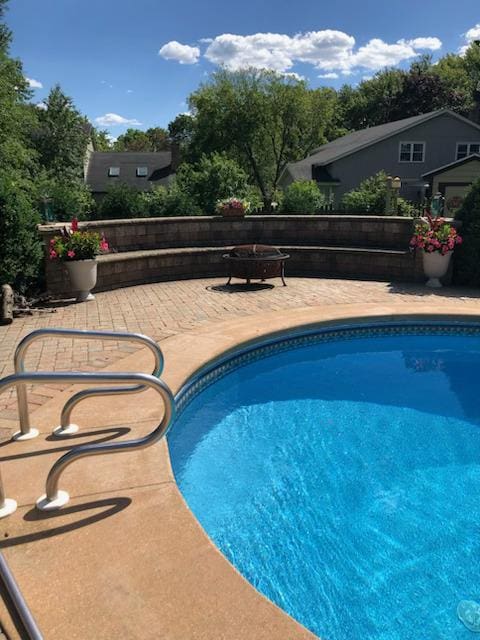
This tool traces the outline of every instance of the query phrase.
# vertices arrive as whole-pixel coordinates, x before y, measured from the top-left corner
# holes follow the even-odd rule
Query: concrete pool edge
[[[334,308],[324,307],[309,307],[286,312],[274,312],[257,316],[246,316],[233,321],[212,324],[168,338],[161,342],[166,362],[164,378],[176,394],[187,380],[218,359],[248,346],[258,345],[268,339],[279,338],[301,328],[305,330],[351,323],[386,322],[397,322],[401,320],[471,322],[480,319],[480,305],[457,304],[445,305],[441,310],[430,305],[419,304],[413,305],[400,304],[384,305],[373,304],[353,305],[339,305]],[[170,521],[179,516],[184,524],[191,520],[192,532],[189,543],[195,549],[177,548],[176,553],[201,556],[204,561],[213,563],[218,570],[223,592],[232,587],[232,591],[239,599],[228,597],[227,593],[218,592],[215,610],[209,612],[208,625],[203,613],[195,609],[178,611],[177,615],[190,618],[196,634],[191,638],[233,638],[244,637],[267,638],[305,638],[313,636],[281,610],[267,600],[245,581],[220,553],[203,531],[181,496],[174,482],[167,448],[164,443],[158,448],[158,458],[162,458],[161,480],[169,484],[169,491],[179,495],[173,498],[174,512],[161,514],[161,518]],[[129,414],[138,421],[152,418],[147,406],[133,411],[125,402],[125,407],[117,401],[111,401],[104,408],[103,423],[114,425],[129,423]],[[33,413],[45,433],[46,426],[54,424],[62,403],[72,393],[71,388]],[[106,369],[113,371],[139,369],[147,371],[150,365],[149,354],[142,350],[126,357]],[[92,405],[85,402],[85,409],[79,409],[79,417],[86,426],[91,421]],[[29,583],[43,578],[38,574],[20,584],[34,612],[37,604],[29,601]],[[15,553],[21,552],[21,546],[7,548],[6,555],[15,571]],[[184,638],[185,627],[172,627],[168,630],[171,638]],[[198,570],[193,568],[187,577],[190,584],[195,583]],[[128,598],[123,609],[124,617],[131,618]],[[47,639],[52,630],[41,624]],[[97,472],[101,474],[106,457],[97,467]],[[228,612],[229,607],[232,615],[218,615],[223,610]],[[161,603],[155,613],[162,617]],[[120,457],[114,461],[117,466],[122,466]],[[254,625],[263,619],[262,629]],[[73,472],[69,482],[76,484]],[[246,583],[239,589],[238,580]],[[128,517],[128,508],[121,517]],[[101,616],[101,602],[97,613]],[[147,635],[130,637],[156,637]],[[235,625],[241,620],[244,626]],[[69,613],[67,604],[65,616]]]

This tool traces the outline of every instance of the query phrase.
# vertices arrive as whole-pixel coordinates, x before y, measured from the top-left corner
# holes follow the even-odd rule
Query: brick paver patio
[[[157,283],[98,293],[94,301],[81,304],[58,303],[46,311],[36,311],[22,318],[18,318],[10,325],[0,327],[0,377],[12,373],[14,350],[20,339],[32,330],[43,327],[113,330],[126,330],[146,334],[158,341],[201,325],[240,316],[253,315],[268,311],[313,306],[344,304],[394,302],[407,305],[422,302],[440,306],[454,298],[459,305],[478,302],[480,314],[480,290],[444,288],[438,291],[429,290],[422,286],[393,284],[382,282],[308,278],[288,278],[288,287],[265,285],[248,288],[242,285],[226,289],[223,279],[214,278]],[[32,370],[85,370],[100,369],[134,351],[137,347],[126,344],[50,339],[31,346],[25,368]],[[31,405],[42,405],[63,388],[57,385],[36,387],[28,394]],[[11,393],[0,397],[0,417],[4,425],[17,420],[15,399]]]

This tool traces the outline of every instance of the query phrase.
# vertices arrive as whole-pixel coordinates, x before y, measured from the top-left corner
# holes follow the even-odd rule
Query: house
[[[93,195],[97,200],[101,199],[111,186],[121,183],[142,191],[148,190],[155,186],[166,185],[172,180],[178,165],[178,152],[176,147],[172,147],[172,150],[157,152],[104,152],[90,151],[86,160],[84,172],[85,176],[85,181],[91,190]]]
[[[444,214],[454,216],[456,211],[462,205],[466,192],[474,181],[480,178],[480,153],[473,153],[432,171],[423,174],[423,178],[430,183],[432,194],[441,193],[444,197]],[[473,145],[473,149],[479,150],[480,145]],[[469,150],[471,152],[472,144]]]
[[[332,203],[338,204],[345,193],[357,187],[360,182],[382,170],[391,175],[400,177],[402,184],[400,195],[411,201],[421,201],[427,192],[435,191],[434,178],[440,170],[480,152],[480,125],[449,110],[443,109],[350,133],[318,148],[303,160],[288,164],[280,179],[280,185],[284,187],[296,180],[315,180]],[[478,172],[478,162],[469,166]]]

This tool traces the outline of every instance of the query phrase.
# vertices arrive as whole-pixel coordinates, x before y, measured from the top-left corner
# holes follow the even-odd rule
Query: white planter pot
[[[94,296],[90,292],[95,286],[97,279],[97,263],[95,259],[87,259],[89,260],[68,261],[64,263],[66,266],[72,286],[72,291],[77,294],[76,298],[77,302],[81,302],[95,299]]]
[[[449,265],[452,253],[452,250],[444,255],[437,251],[429,253],[424,251],[423,254],[423,266],[425,275],[428,279],[425,285],[434,288],[438,288],[443,287],[439,279],[446,275]]]

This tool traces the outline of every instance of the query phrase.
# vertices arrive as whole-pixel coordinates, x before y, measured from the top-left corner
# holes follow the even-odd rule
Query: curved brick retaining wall
[[[413,228],[413,219],[396,217],[337,215],[319,215],[315,216],[248,216],[242,219],[223,218],[218,216],[162,218],[86,222],[81,226],[104,233],[115,253],[99,257],[97,291],[146,282],[208,276],[226,276],[226,267],[221,258],[225,250],[235,245],[251,243],[271,244],[282,248],[292,255],[286,266],[287,275],[300,275],[375,278],[381,280],[415,281],[423,278],[421,264],[407,249]],[[46,260],[46,279],[48,291],[55,294],[65,294],[71,291],[63,266],[59,263]],[[39,229],[46,246],[63,224],[42,225]]]

